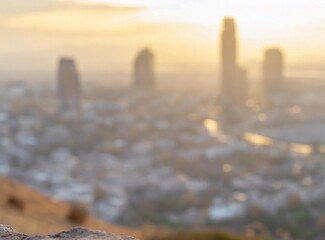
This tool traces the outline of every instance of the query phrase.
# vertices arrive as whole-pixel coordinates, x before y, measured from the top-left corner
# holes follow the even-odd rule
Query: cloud
[[[67,8],[78,8],[82,9],[86,8],[91,9],[119,11],[134,11],[139,10],[142,8],[131,6],[125,5],[97,3],[88,3],[90,4],[69,0],[23,0],[25,1],[17,0],[1,0],[1,4],[0,13],[8,15],[11,14],[27,13],[41,11],[46,11]]]
[[[1,4],[0,13],[6,15],[24,13],[34,11],[39,11],[46,10],[60,6],[62,4],[69,4],[71,3],[54,0],[27,0],[23,1],[19,0],[1,0]]]
[[[100,2],[83,2],[68,0],[58,0],[56,1],[60,1],[60,3],[61,7],[79,9],[88,10],[106,11],[117,12],[136,12],[144,10],[145,8],[140,6],[128,5],[117,4]]]
[[[136,14],[144,10],[143,8],[139,7],[115,5],[111,4],[86,4],[65,0],[30,0],[26,1],[16,0],[0,0],[4,3],[1,3],[2,7],[0,11],[0,26],[7,29],[21,29],[54,31],[93,31],[100,30],[117,25],[122,25],[127,22],[133,20]]]

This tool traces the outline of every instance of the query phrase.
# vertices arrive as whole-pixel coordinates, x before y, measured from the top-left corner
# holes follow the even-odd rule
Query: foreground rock
[[[45,236],[29,236],[19,233],[15,231],[11,228],[5,225],[0,225],[0,240],[62,240],[117,240],[137,240],[134,238],[120,235],[120,236],[115,235],[102,232],[93,232],[83,228],[76,228],[70,231],[63,232],[56,234]]]

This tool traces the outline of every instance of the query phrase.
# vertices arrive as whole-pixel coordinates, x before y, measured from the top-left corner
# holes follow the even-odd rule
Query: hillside
[[[0,198],[0,223],[8,225],[20,232],[31,235],[34,234],[46,234],[70,229],[78,225],[81,225],[92,230],[100,230],[113,233],[130,235],[140,238],[140,231],[135,229],[119,227],[105,223],[92,217],[88,217],[83,224],[78,224],[74,223],[67,218],[71,205],[61,202],[55,201],[39,193],[28,187],[16,182],[2,178],[0,178],[0,187],[1,191]]]
[[[212,239],[219,240],[243,240],[243,238],[238,238],[218,230],[214,231],[188,231],[182,232],[170,231],[149,227],[150,228],[135,229],[122,227],[109,224],[89,216],[85,220],[83,223],[72,221],[67,217],[71,211],[71,209],[74,205],[53,200],[22,184],[17,182],[0,177],[0,187],[1,191],[0,198],[0,224],[4,224],[10,226],[19,232],[29,235],[36,235],[34,234],[45,235],[51,233],[55,233],[71,229],[77,226],[81,226],[94,231],[99,230],[115,234],[121,234],[135,237],[139,239],[160,240],[189,239],[208,240]]]

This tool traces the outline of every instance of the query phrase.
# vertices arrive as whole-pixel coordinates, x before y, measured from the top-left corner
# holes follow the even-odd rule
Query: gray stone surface
[[[18,233],[8,226],[4,225],[0,225],[0,240],[18,240],[25,239],[27,236],[23,234]]]
[[[83,228],[74,228],[73,230],[46,236],[29,236],[22,234],[18,233],[11,228],[7,226],[3,225],[0,225],[0,240],[61,240],[59,239],[66,240],[121,240],[136,240],[135,238],[126,236],[109,234],[110,233],[98,232],[93,232]]]

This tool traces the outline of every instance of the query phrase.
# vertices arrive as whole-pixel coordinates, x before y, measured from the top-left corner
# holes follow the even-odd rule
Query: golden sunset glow
[[[113,68],[128,71],[125,67],[131,60],[133,55],[141,46],[148,45],[157,50],[159,65],[158,71],[166,73],[174,73],[181,72],[187,69],[189,73],[207,74],[215,78],[218,72],[218,39],[220,35],[220,22],[223,17],[229,15],[235,17],[238,23],[238,31],[240,42],[239,60],[249,69],[249,74],[253,79],[258,78],[262,51],[268,46],[280,46],[285,52],[289,73],[292,67],[300,68],[308,58],[308,66],[312,67],[310,74],[318,76],[323,69],[318,68],[324,60],[322,53],[325,49],[325,35],[321,27],[325,20],[323,13],[325,1],[315,1],[311,2],[304,0],[292,1],[268,0],[264,1],[218,0],[181,0],[177,1],[167,0],[32,0],[28,3],[19,3],[19,10],[14,2],[19,0],[5,0],[1,4],[3,13],[0,18],[1,29],[0,34],[4,42],[0,48],[3,52],[24,54],[28,50],[24,49],[25,42],[32,49],[45,49],[51,52],[66,52],[72,55],[77,51],[79,56],[86,59],[80,62],[92,70],[107,69],[106,65],[109,61]],[[119,55],[114,57],[114,61],[110,60],[108,54],[117,52],[118,48],[122,49]],[[90,62],[83,56],[96,55],[97,57]],[[8,44],[14,41],[15,49],[8,50]],[[36,43],[35,38],[43,40]],[[72,43],[75,49],[69,48]],[[43,66],[47,61],[42,61]]]
[[[21,238],[57,239],[103,238],[120,239],[208,240],[213,239],[324,239],[325,223],[325,190],[325,111],[325,0],[0,0],[0,187],[5,183],[5,193],[0,192],[0,233],[0,239]],[[20,192],[20,181],[27,189]],[[78,224],[81,228],[67,229]],[[46,234],[64,230],[62,233]]]

